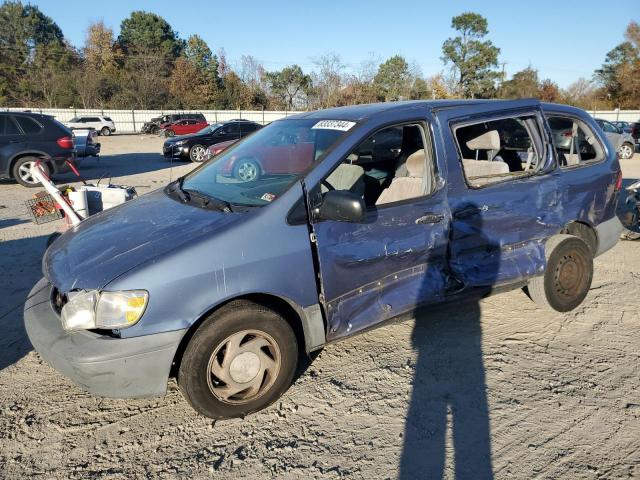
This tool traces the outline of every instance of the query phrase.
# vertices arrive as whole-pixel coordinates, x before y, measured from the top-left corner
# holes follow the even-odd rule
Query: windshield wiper
[[[195,189],[187,189],[182,191],[188,195],[193,195],[199,197],[202,201],[202,206],[206,208],[211,206],[225,213],[233,213],[232,204],[224,200],[213,197],[205,193]]]

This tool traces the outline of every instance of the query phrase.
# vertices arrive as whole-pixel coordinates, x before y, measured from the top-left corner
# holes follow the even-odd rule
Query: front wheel
[[[279,398],[291,384],[298,363],[298,348],[295,334],[286,320],[274,311],[249,301],[234,301],[215,312],[202,323],[186,347],[178,372],[178,383],[184,395],[193,408],[205,416],[218,419],[240,417],[265,408]]]
[[[593,257],[589,246],[580,238],[571,235],[559,234],[548,240],[545,246],[546,265],[544,275],[532,279],[526,288],[526,292],[533,301],[543,308],[563,312],[572,310],[579,306],[587,295],[591,285],[593,274]]]
[[[167,137],[171,137],[175,136],[175,132],[172,130],[169,129],[165,130],[165,136]]]
[[[202,145],[197,144],[190,149],[189,156],[192,162],[200,163],[207,159],[207,149]]]
[[[254,160],[250,158],[245,158],[237,161],[233,172],[235,178],[244,182],[256,181],[260,178],[261,172],[259,164]]]
[[[618,152],[621,159],[629,159],[633,157],[635,148],[632,144],[628,143],[624,143],[619,149]]]
[[[103,127],[100,131],[100,135],[105,136],[110,136],[112,132],[111,132],[110,128],[106,127]]]

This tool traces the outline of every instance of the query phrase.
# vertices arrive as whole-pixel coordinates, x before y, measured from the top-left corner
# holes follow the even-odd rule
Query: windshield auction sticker
[[[347,131],[353,127],[356,123],[355,122],[340,120],[322,120],[315,124],[311,129],[329,129],[334,130]]]

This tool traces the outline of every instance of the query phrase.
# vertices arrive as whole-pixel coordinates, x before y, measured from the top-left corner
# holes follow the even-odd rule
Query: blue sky
[[[466,11],[474,11],[486,17],[489,23],[489,37],[501,50],[500,61],[505,62],[508,75],[531,65],[539,70],[541,78],[550,78],[564,88],[579,77],[591,78],[594,69],[601,65],[607,52],[623,40],[623,32],[630,19],[640,20],[638,0],[594,1],[590,0],[476,1],[453,0],[438,2],[403,0],[336,1],[251,1],[150,0],[94,2],[83,0],[41,0],[32,2],[60,26],[68,40],[77,47],[82,45],[88,23],[101,19],[118,34],[120,22],[134,10],[145,10],[162,15],[183,38],[196,33],[205,39],[213,51],[224,46],[231,66],[244,54],[254,55],[271,71],[296,62],[307,70],[313,69],[313,58],[331,51],[338,52],[349,68],[356,68],[371,54],[383,60],[395,54],[401,54],[421,67],[423,74],[431,76],[444,68],[440,59],[442,41],[455,34],[450,27],[451,17]]]

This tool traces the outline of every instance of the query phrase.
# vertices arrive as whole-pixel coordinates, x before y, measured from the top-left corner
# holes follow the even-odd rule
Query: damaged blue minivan
[[[197,411],[212,418],[238,417],[263,408],[281,396],[292,382],[302,352],[312,352],[334,342],[426,306],[520,288],[540,306],[562,312],[576,308],[586,297],[592,280],[593,258],[614,246],[622,228],[614,212],[621,185],[621,170],[614,150],[590,116],[580,109],[528,100],[504,101],[454,101],[402,102],[354,106],[299,114],[271,123],[166,187],[87,219],[55,241],[42,259],[44,278],[34,286],[24,310],[26,330],[35,349],[53,367],[93,394],[112,397],[163,396],[170,376],[175,376],[184,396]]]

